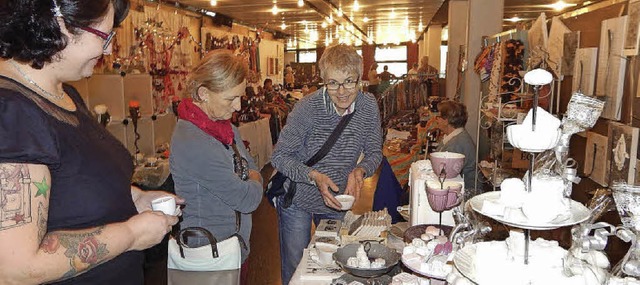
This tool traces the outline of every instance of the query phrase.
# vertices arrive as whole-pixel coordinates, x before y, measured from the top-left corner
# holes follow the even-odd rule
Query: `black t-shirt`
[[[84,229],[124,221],[138,213],[131,199],[130,185],[133,169],[132,160],[126,148],[91,116],[78,93],[73,87],[65,85],[64,89],[76,104],[77,110],[73,112],[62,109],[11,79],[0,76],[0,163],[21,163],[42,164],[48,166],[51,176],[47,231],[53,231],[63,229]],[[56,284],[143,284],[143,253],[138,251],[128,251],[76,277]]]

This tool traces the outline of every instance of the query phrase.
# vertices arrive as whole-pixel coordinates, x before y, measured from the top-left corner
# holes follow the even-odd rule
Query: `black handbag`
[[[282,207],[287,208],[291,205],[296,191],[296,182],[289,179],[286,175],[279,171],[270,179],[265,192],[265,195],[269,203],[273,206],[275,206],[275,199],[276,199],[284,194],[284,199]],[[314,165],[327,155],[338,139],[343,130],[345,129],[355,112],[355,111],[342,117],[340,121],[329,137],[322,146],[310,159],[305,162],[305,165],[310,167]],[[284,183],[288,180],[290,181],[288,189],[285,189]]]

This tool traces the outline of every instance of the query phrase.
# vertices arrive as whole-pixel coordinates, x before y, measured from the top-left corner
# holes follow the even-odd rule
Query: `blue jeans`
[[[283,285],[288,285],[296,269],[302,258],[304,249],[309,245],[311,237],[311,225],[312,219],[316,227],[321,219],[335,219],[342,220],[346,212],[338,212],[327,214],[314,214],[297,207],[294,203],[288,208],[280,207],[282,200],[282,196],[277,199],[277,207],[280,247],[281,263],[281,276]]]

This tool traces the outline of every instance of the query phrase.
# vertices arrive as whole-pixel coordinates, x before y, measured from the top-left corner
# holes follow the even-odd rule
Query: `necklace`
[[[60,89],[59,91],[60,93],[56,95],[51,93],[44,89],[40,86],[25,73],[20,68],[13,60],[9,60],[8,62],[16,69],[23,78],[25,80],[35,87],[45,95],[56,100],[61,100],[64,96],[64,90]]]

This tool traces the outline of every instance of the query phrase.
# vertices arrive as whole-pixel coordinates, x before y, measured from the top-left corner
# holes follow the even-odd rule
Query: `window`
[[[440,66],[439,70],[440,74],[439,77],[441,78],[445,78],[446,74],[446,66],[447,60],[441,60],[440,62]],[[448,50],[448,46],[446,45],[441,45],[440,50],[440,58],[443,59],[447,59]]]
[[[314,50],[312,51],[299,51],[298,56],[298,62],[301,63],[315,63],[316,61],[316,51]]]
[[[383,72],[383,68],[385,65],[388,66],[388,71],[399,78],[408,72],[407,61],[407,47],[403,45],[404,46],[391,46],[377,47],[375,53],[375,60],[378,64],[377,72],[379,73]]]

